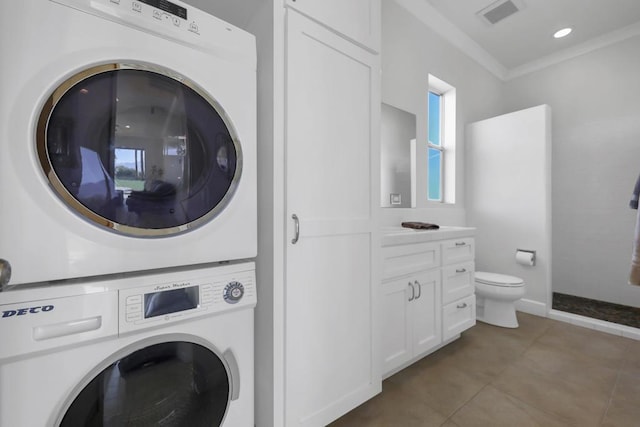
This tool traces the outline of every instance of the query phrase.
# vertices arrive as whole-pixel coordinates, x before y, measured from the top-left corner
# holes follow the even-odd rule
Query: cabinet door
[[[416,275],[413,284],[416,290],[415,299],[411,302],[413,322],[412,326],[413,332],[414,351],[413,351],[415,357],[426,352],[441,342],[442,333],[441,330],[442,321],[440,305],[441,293],[441,282],[439,269]]]
[[[342,34],[348,38],[376,52],[380,51],[380,0],[286,0],[287,6],[295,9]]]
[[[286,101],[286,196],[288,231],[286,254],[285,315],[285,417],[287,426],[325,425],[381,391],[381,378],[374,310],[379,286],[376,261],[379,256],[377,227],[379,168],[378,124],[379,120],[379,60],[377,56],[353,44],[289,9],[287,16]],[[298,228],[292,218],[294,214],[299,218]]]
[[[382,284],[381,319],[381,328],[382,332],[381,341],[383,370],[385,374],[404,364],[412,358],[413,342],[411,327],[412,323],[411,312],[411,304],[415,298],[415,291],[412,291],[413,277],[403,278]]]

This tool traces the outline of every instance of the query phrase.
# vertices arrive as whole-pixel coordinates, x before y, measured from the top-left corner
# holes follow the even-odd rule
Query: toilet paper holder
[[[535,266],[536,262],[536,250],[516,249],[515,255],[516,261],[518,264],[531,266]]]

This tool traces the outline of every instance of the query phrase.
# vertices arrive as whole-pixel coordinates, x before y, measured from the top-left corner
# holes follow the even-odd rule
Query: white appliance
[[[256,60],[254,36],[177,0],[23,0],[3,3],[0,30],[0,53],[4,59],[0,71],[0,246],[0,266],[11,266],[11,285],[249,258],[256,256]]]
[[[253,313],[256,302],[254,263],[240,263],[230,265],[100,281],[82,281],[72,284],[12,290],[0,294],[0,426],[139,426],[222,426],[237,427],[254,425],[253,346]]]

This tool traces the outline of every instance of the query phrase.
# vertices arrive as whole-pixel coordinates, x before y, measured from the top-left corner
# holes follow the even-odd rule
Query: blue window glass
[[[441,192],[441,175],[442,155],[441,151],[433,148],[428,148],[428,200],[434,200],[438,201],[442,199]]]
[[[441,145],[440,137],[441,133],[441,95],[436,94],[432,92],[429,92],[428,107],[428,135],[429,143],[439,146]]]
[[[442,96],[433,92],[429,92],[428,97],[428,147],[427,199],[433,201],[442,201],[442,167],[443,157],[441,135],[442,111]]]

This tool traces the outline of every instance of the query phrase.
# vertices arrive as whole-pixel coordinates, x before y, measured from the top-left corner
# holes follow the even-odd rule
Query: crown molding
[[[505,76],[504,80],[510,80],[548,67],[594,51],[601,48],[617,43],[636,36],[640,35],[640,21],[622,28],[592,39],[577,45],[539,59],[508,70]]]
[[[449,21],[425,0],[393,0],[399,5],[411,13],[418,19],[445,39],[497,77],[502,80],[506,77],[508,70],[491,55],[465,33]]]

